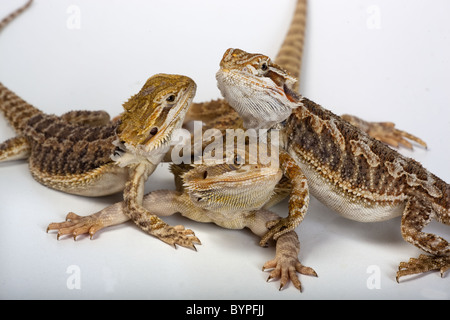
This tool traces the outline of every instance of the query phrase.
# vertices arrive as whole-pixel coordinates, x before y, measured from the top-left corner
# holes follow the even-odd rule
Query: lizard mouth
[[[273,196],[275,187],[282,176],[281,170],[275,170],[275,168],[267,168],[255,169],[252,164],[247,172],[237,174],[233,170],[222,175],[216,176],[205,174],[203,170],[199,175],[201,175],[190,180],[187,173],[183,178],[184,185],[188,191],[191,201],[195,202],[197,206],[202,207],[212,212],[223,212],[229,214],[243,210],[255,210],[260,208]]]
[[[195,95],[196,89],[196,84],[190,79],[190,83],[180,90],[178,94],[179,98],[174,106],[164,106],[162,110],[152,122],[144,128],[134,124],[129,126],[128,131],[125,136],[119,136],[116,146],[123,152],[118,152],[111,157],[122,167],[135,163],[144,159],[152,163],[159,163],[160,161],[169,150],[170,145],[174,131],[181,127],[186,113]]]
[[[220,174],[209,174],[208,169],[214,172],[214,169],[208,168],[199,168],[185,175],[184,178],[185,185],[192,190],[210,192],[217,191],[217,187],[219,186],[231,188],[236,188],[236,185],[240,185],[240,187],[244,188],[248,187],[256,190],[258,187],[257,183],[266,183],[277,182],[281,177],[281,172],[278,167],[265,167],[261,168],[254,165],[246,165],[238,169],[230,169],[224,168],[224,172]],[[223,167],[229,167],[225,163]]]
[[[233,109],[239,113],[243,120],[245,128],[271,128],[276,124],[283,121],[289,117],[293,110],[299,106],[299,101],[293,91],[289,90],[286,85],[280,86],[269,77],[262,77],[254,75],[250,72],[244,70],[228,69],[220,69],[216,75],[217,82],[222,95],[230,104]]]

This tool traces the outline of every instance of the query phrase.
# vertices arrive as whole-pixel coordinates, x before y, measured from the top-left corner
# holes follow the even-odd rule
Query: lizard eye
[[[174,102],[176,98],[177,97],[173,94],[169,95],[166,99],[167,102]]]
[[[264,61],[260,64],[259,69],[263,72],[261,73],[266,73],[269,69],[269,65],[267,61]]]
[[[269,67],[268,66],[267,62],[263,62],[261,65],[261,67],[260,67],[262,71],[267,71]]]
[[[158,130],[158,128],[157,127],[153,127],[150,131],[150,134],[154,136],[155,135],[157,134]]]

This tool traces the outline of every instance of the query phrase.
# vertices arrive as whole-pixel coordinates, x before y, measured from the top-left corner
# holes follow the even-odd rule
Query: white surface
[[[165,219],[172,224],[183,224],[194,230],[203,243],[196,252],[181,248],[176,250],[145,234],[129,223],[102,231],[91,241],[82,235],[76,243],[69,237],[56,242],[56,234],[45,234],[47,223],[62,221],[69,210],[86,216],[120,199],[120,195],[97,199],[78,197],[51,190],[34,181],[29,173],[25,162],[0,163],[0,298],[58,298],[231,299],[382,299],[430,298],[450,299],[450,276],[441,279],[437,273],[403,279],[400,285],[395,282],[395,273],[399,262],[419,255],[421,251],[401,239],[399,219],[373,224],[356,223],[342,218],[312,199],[307,217],[298,229],[302,247],[300,258],[303,264],[315,268],[320,278],[300,276],[305,291],[300,294],[291,285],[279,293],[277,281],[265,283],[268,273],[261,272],[262,264],[274,256],[274,248],[259,248],[258,239],[249,232],[226,230],[216,226],[192,222],[178,216]],[[198,84],[197,102],[220,97],[214,78],[222,55],[229,46],[275,56],[287,29],[295,1],[263,0],[177,0],[164,1],[110,0],[36,0],[32,7],[0,34],[0,81],[31,103],[49,113],[61,114],[71,109],[104,109],[114,115],[121,111],[121,103],[138,91],[148,77],[159,72],[184,74],[193,78]],[[302,78],[302,94],[339,114],[352,113],[374,121],[388,120],[424,139],[429,145],[429,150],[400,151],[418,160],[439,177],[450,182],[450,110],[450,26],[448,1],[310,0],[306,48]],[[172,177],[162,165],[147,183],[148,191],[173,187]],[[78,266],[80,273],[80,289],[68,289],[67,282],[71,275],[65,272],[70,266]],[[371,265],[380,270],[380,289],[368,289]],[[80,10],[80,29],[69,29],[66,24],[73,14],[71,5]],[[2,17],[25,1],[2,0],[0,11]],[[13,131],[0,118],[0,136],[2,140],[13,136]],[[450,239],[448,226],[434,224],[428,228]],[[273,210],[286,215],[288,205],[284,202]]]

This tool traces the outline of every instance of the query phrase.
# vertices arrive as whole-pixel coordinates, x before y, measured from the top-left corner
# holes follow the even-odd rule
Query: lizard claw
[[[394,147],[397,148],[401,145],[411,150],[413,149],[413,145],[406,139],[408,139],[417,143],[427,149],[427,144],[419,138],[409,133],[395,128],[394,124],[390,122],[378,122],[376,123],[371,123],[371,127],[368,133],[376,139]]]
[[[47,228],[47,232],[51,230],[58,230],[57,237],[58,241],[62,235],[72,235],[75,241],[78,235],[85,234],[85,233],[89,234],[91,239],[92,239],[95,233],[105,227],[101,221],[96,215],[84,216],[80,216],[72,212],[69,212],[66,217],[66,221],[58,223],[53,223],[49,224]]]
[[[445,273],[450,267],[450,256],[431,256],[422,254],[417,258],[412,258],[407,262],[401,262],[399,265],[399,269],[396,276],[396,280],[399,284],[399,278],[407,275],[418,274],[433,270],[439,270],[442,278]]]
[[[173,226],[165,225],[157,229],[152,230],[148,233],[158,238],[164,242],[176,248],[177,245],[195,250],[197,251],[195,244],[201,245],[201,241],[196,237],[194,232],[189,229],[185,229],[185,227],[181,225]]]
[[[312,268],[303,266],[298,259],[298,258],[286,256],[282,256],[266,262],[263,266],[263,271],[266,271],[268,269],[273,269],[269,275],[267,282],[271,281],[273,279],[280,279],[280,285],[279,290],[281,291],[286,285],[290,280],[297,289],[301,292],[302,288],[301,283],[298,277],[297,272],[301,274],[313,276],[317,277],[317,274]]]

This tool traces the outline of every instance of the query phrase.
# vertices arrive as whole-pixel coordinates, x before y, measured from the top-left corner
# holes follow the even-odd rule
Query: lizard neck
[[[147,163],[151,166],[152,165],[156,166],[163,158],[170,148],[170,143],[166,143],[153,150],[150,152],[147,151],[145,147],[140,145],[136,146],[131,145],[120,141],[120,139],[116,139],[113,143],[116,147],[114,154],[111,155],[111,159],[120,167],[127,167],[134,166],[141,163]]]

